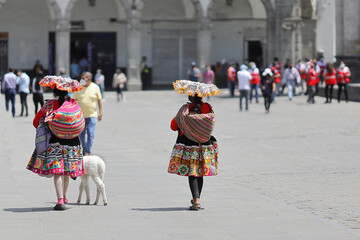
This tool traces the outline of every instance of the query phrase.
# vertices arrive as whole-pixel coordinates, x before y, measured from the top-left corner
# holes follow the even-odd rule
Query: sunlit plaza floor
[[[316,104],[307,104],[305,96],[295,97],[292,102],[285,97],[278,97],[275,103],[271,105],[270,114],[265,114],[263,102],[250,104],[249,111],[239,112],[239,98],[228,98],[228,93],[225,89],[220,95],[206,100],[213,105],[216,116],[215,136],[219,144],[219,176],[205,178],[201,202],[204,209],[198,212],[188,211],[191,197],[187,178],[168,174],[167,169],[170,155],[177,133],[170,130],[170,122],[187,98],[172,91],[125,92],[126,101],[117,103],[115,92],[106,92],[103,108],[103,121],[97,123],[93,153],[102,156],[106,163],[105,181],[109,206],[76,204],[80,179],[70,181],[68,210],[61,212],[52,211],[56,198],[52,179],[42,178],[25,169],[34,147],[35,130],[32,125],[34,114],[32,96],[28,95],[29,117],[19,117],[20,107],[18,95],[16,100],[17,116],[12,118],[11,113],[5,111],[4,95],[0,95],[0,122],[1,126],[0,161],[0,233],[3,239],[205,239],[261,239],[288,240],[292,239],[343,240],[360,238],[360,165],[359,156],[360,102],[324,104],[324,98],[316,97]],[[95,184],[91,181],[91,202],[95,197]]]

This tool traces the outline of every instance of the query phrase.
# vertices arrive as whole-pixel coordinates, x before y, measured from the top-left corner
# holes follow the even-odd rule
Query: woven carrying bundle
[[[215,122],[215,115],[212,106],[209,104],[211,111],[210,113],[201,113],[203,114],[191,113],[189,111],[189,104],[186,104],[181,107],[176,116],[175,119],[180,129],[184,134],[188,138],[194,142],[203,143],[207,142],[210,138],[212,134],[214,128]]]
[[[72,99],[67,99],[59,108],[53,111],[48,114],[45,120],[48,124],[49,128],[56,137],[64,139],[71,139],[76,137],[84,130],[85,126],[85,119],[79,105],[76,100]]]

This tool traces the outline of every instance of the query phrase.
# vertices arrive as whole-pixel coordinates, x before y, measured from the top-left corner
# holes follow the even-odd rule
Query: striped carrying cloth
[[[215,121],[215,115],[213,109],[213,107],[209,104],[211,111],[210,113],[203,114],[191,113],[190,115],[189,108],[189,104],[186,104],[181,107],[176,116],[175,119],[180,129],[184,134],[187,138],[195,142],[202,143],[208,142],[213,132]]]
[[[45,120],[48,124],[49,128],[56,137],[64,139],[71,139],[76,137],[84,130],[85,126],[85,119],[79,105],[76,100],[72,99],[66,99],[64,103],[57,109],[47,114]]]

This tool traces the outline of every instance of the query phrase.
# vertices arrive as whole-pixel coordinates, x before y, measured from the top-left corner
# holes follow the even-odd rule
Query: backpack
[[[85,126],[85,119],[79,105],[76,100],[68,98],[64,102],[58,109],[52,111],[46,116],[45,120],[48,124],[49,128],[54,135],[59,138],[66,139],[71,139],[76,137],[84,130]]]
[[[40,154],[46,151],[48,147],[51,136],[51,134],[49,130],[48,125],[44,122],[44,118],[42,118],[41,120],[40,118],[40,123],[38,126],[36,130],[35,142],[35,146],[37,154]]]

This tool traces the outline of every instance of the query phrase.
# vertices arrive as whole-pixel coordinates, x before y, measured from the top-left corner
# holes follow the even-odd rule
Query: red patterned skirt
[[[178,138],[176,143],[173,148],[170,161],[168,168],[168,172],[174,174],[185,176],[193,176],[198,177],[209,176],[213,176],[217,175],[218,171],[218,147],[216,139],[212,135],[208,142],[200,144],[192,141],[188,139],[184,134],[178,137]]]
[[[29,170],[42,176],[51,177],[54,175],[67,175],[73,178],[83,175],[85,171],[83,163],[83,150],[81,145],[70,146],[68,145],[63,145],[59,143],[50,143],[47,149],[44,153],[38,154],[35,149],[29,162],[26,168]]]

